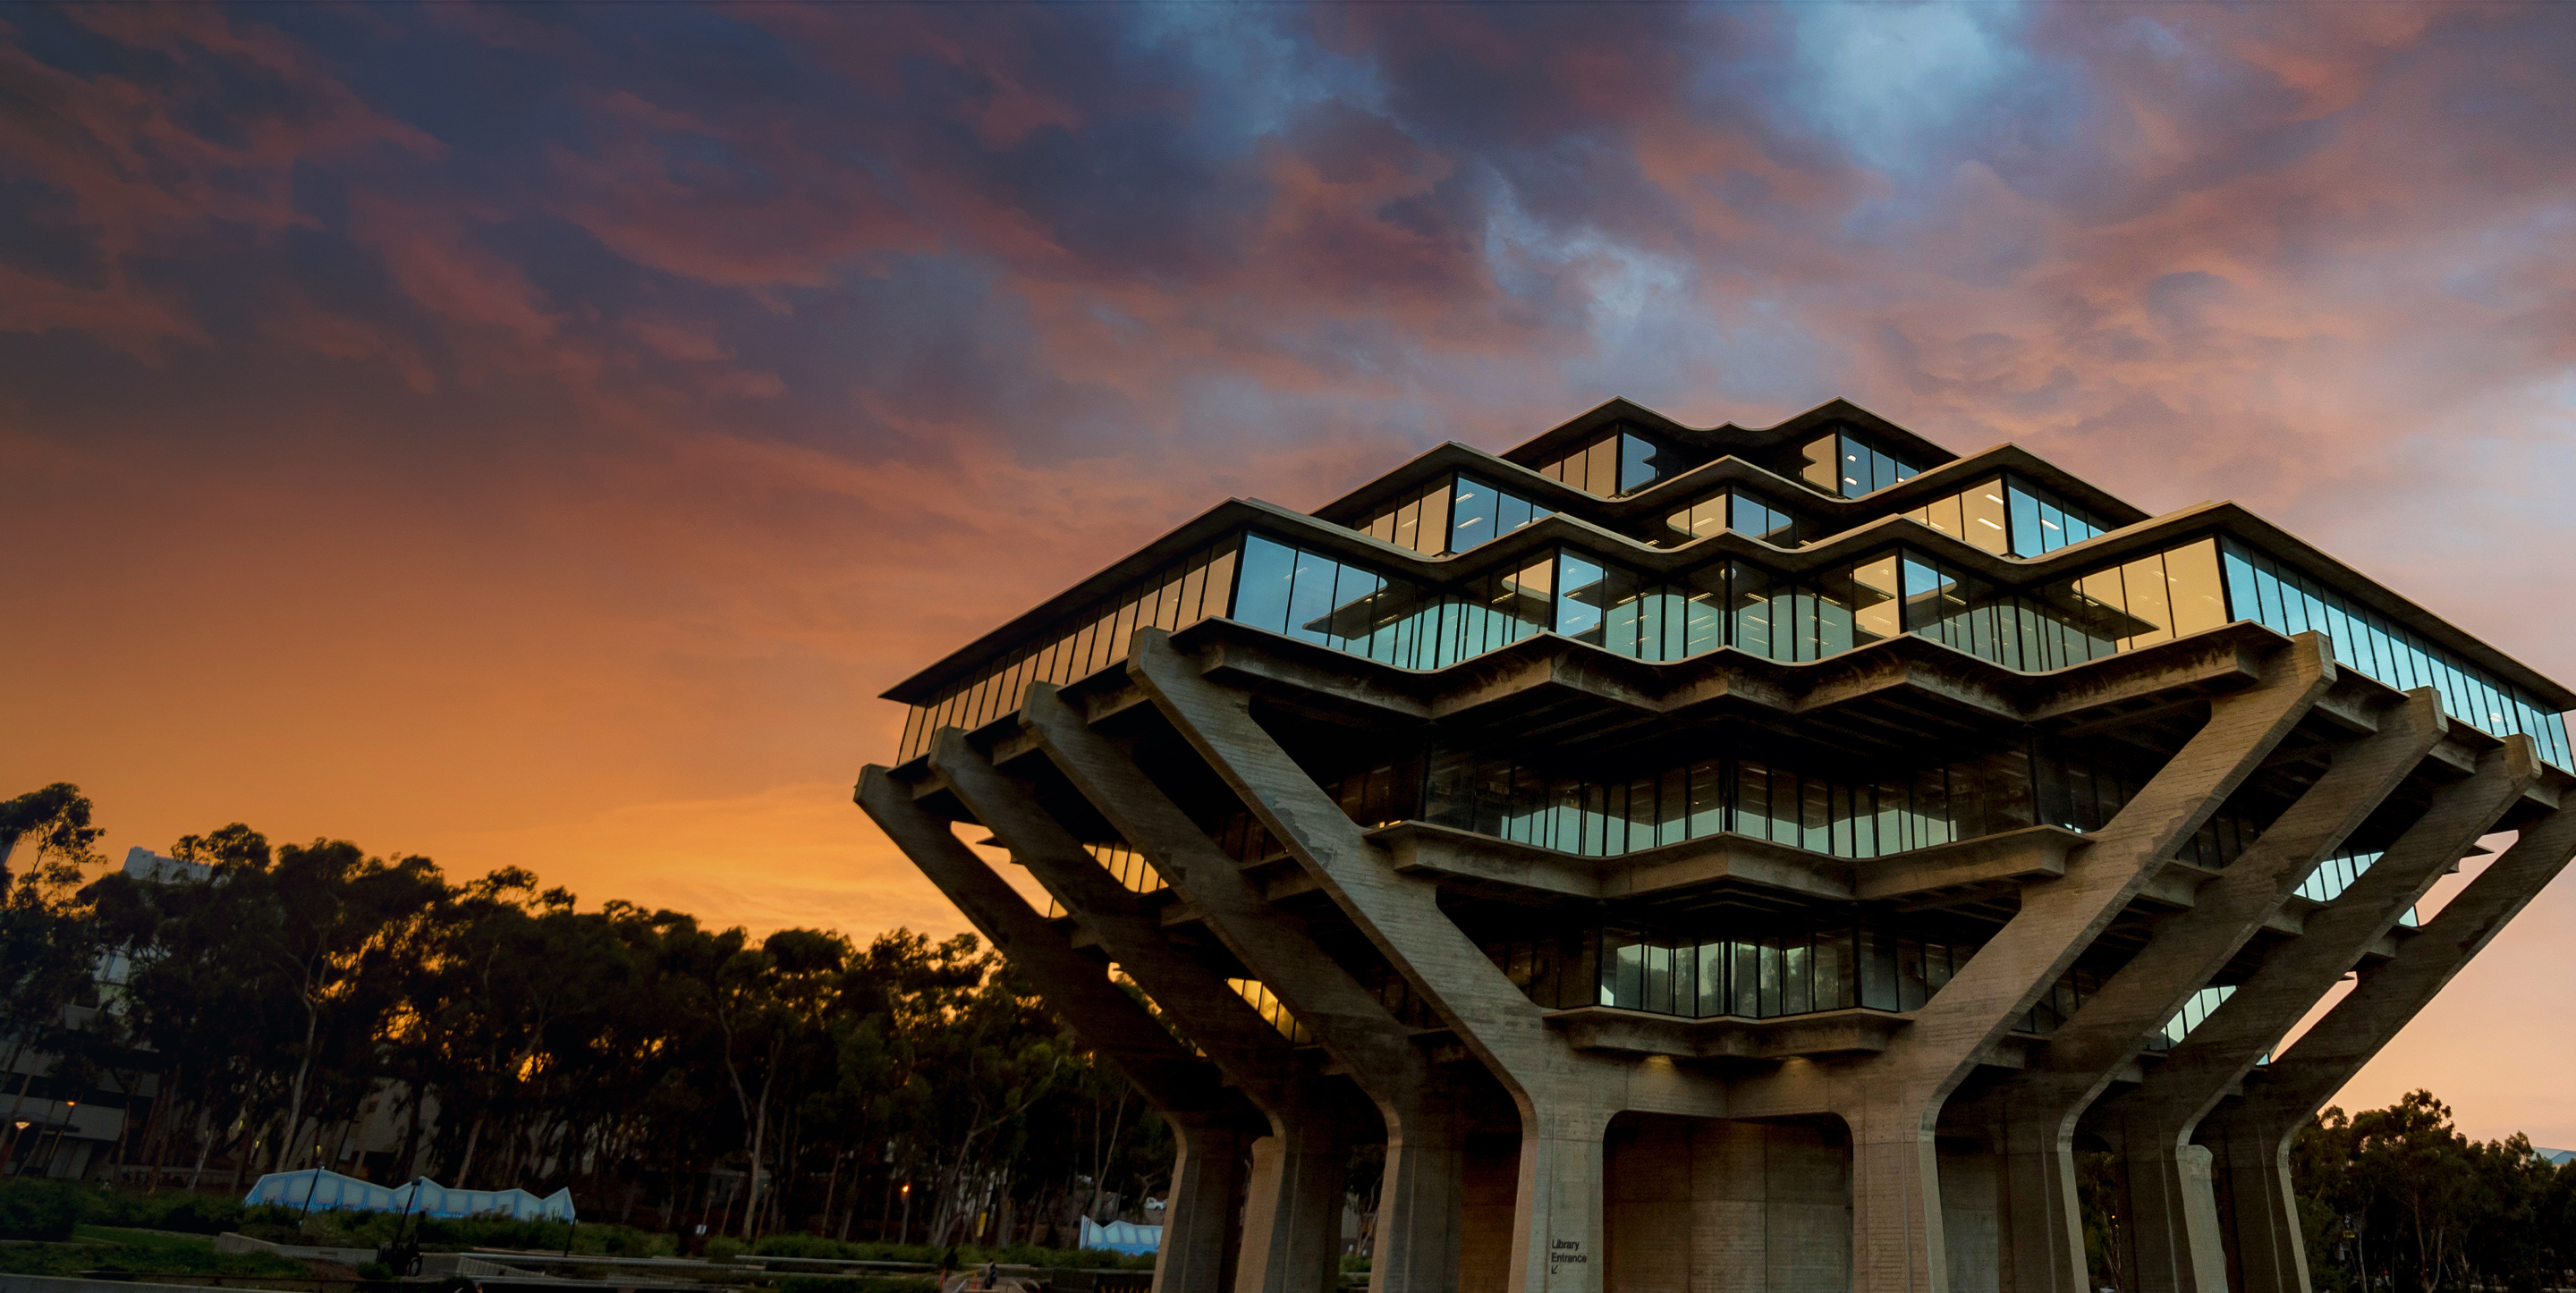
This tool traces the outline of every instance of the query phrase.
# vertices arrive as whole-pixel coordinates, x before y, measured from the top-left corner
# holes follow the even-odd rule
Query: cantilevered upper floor
[[[2396,689],[2435,688],[2449,717],[2497,737],[2522,733],[2557,768],[2575,767],[2562,717],[2576,694],[2233,503],[2205,504],[2154,517],[2010,444],[1962,457],[1839,399],[1770,428],[1687,428],[1626,401],[1612,401],[1501,455],[1447,443],[1310,514],[1251,500],[1230,500],[886,692],[912,707],[899,758],[916,759],[941,727],[980,728],[1011,716],[1030,681],[1070,684],[1121,661],[1136,627],[1176,630],[1214,618],[1405,671],[1445,670],[1550,634],[1637,662],[1675,663],[1722,651],[1792,666],[1911,636],[2019,674],[2044,674],[2246,621],[2287,635],[2316,629],[2330,636],[2338,665]]]

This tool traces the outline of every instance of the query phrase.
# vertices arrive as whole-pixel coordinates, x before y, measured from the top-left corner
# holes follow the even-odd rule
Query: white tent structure
[[[1080,1229],[1080,1245],[1086,1249],[1105,1249],[1131,1255],[1137,1255],[1158,1252],[1163,1228],[1115,1220],[1105,1225],[1083,1216]]]
[[[575,1221],[574,1206],[568,1187],[542,1198],[520,1189],[489,1191],[450,1189],[424,1178],[392,1188],[316,1168],[262,1175],[244,1198],[245,1205],[271,1204],[318,1211],[345,1209],[408,1213],[437,1218],[500,1216],[524,1220]]]

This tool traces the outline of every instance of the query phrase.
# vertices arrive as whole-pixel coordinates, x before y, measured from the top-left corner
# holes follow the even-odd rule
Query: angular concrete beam
[[[1220,942],[1258,975],[1379,1107],[1388,1131],[1387,1171],[1381,1183],[1381,1221],[1370,1283],[1376,1293],[1447,1293],[1455,1288],[1461,1146],[1453,1093],[1443,1090],[1409,1028],[1319,946],[1298,918],[1271,905],[1268,893],[1144,773],[1125,749],[1092,729],[1051,685],[1032,685],[1021,710],[1024,730],[1131,845],[1145,854]],[[1390,1208],[1409,1223],[1385,1223]]]
[[[1169,938],[1159,913],[1112,876],[1039,802],[1026,783],[1002,773],[974,751],[962,731],[946,728],[936,736],[930,762],[963,804],[1057,899],[1270,1120],[1272,1135],[1256,1145],[1235,1286],[1238,1293],[1331,1293],[1338,1280],[1338,1225],[1351,1133],[1345,1111],[1334,1107],[1319,1074],[1304,1072],[1288,1039],[1218,975]]]
[[[2528,738],[2516,737],[2483,759],[2478,774],[2438,790],[2426,812],[2338,897],[2305,917],[2302,936],[2275,946],[2245,983],[2166,1055],[2145,1085],[2123,1099],[2132,1110],[2153,1107],[2175,1110],[2196,1121],[2384,936],[2397,920],[2492,829],[2539,771]]]
[[[2209,719],[2084,848],[2067,859],[2063,877],[2027,884],[2017,914],[1965,964],[1880,1055],[1846,1066],[1836,1095],[1854,1145],[1854,1281],[1858,1290],[1943,1289],[1949,1278],[1934,1129],[1947,1098],[2138,894],[2176,848],[2206,821],[2300,721],[2334,678],[2323,636],[2305,633],[2263,661],[2259,684],[2211,699]],[[2073,1210],[2073,1178],[2047,1171],[2006,1186],[2006,1212],[2055,1218]],[[2076,1286],[2083,1276],[2081,1248],[2015,1256],[2041,1282],[2021,1287]],[[1799,1075],[1788,1071],[1770,1080],[1735,1084],[1739,1100],[1769,1082],[1793,1084]]]
[[[2416,691],[2368,737],[2338,750],[2327,772],[2234,861],[2191,894],[2191,907],[2161,921],[2147,944],[2119,969],[2034,1054],[2027,1069],[1989,1095],[2006,1143],[2008,1179],[2032,1173],[2042,1180],[2073,1178],[2072,1140],[2078,1118],[2188,1000],[2211,980],[2275,914],[2321,860],[2332,853],[2408,777],[2447,729],[2434,691]],[[2021,1287],[2051,1287],[2068,1274],[2057,1255],[2081,1252],[2081,1217],[2026,1209],[2013,1213],[2008,1246],[2016,1256],[2043,1254],[2046,1260],[2018,1272]],[[2032,1197],[2060,1197],[2045,1190]]]
[[[2242,1274],[2241,1293],[2308,1293],[2303,1239],[2288,1176],[2288,1150],[2299,1128],[2428,1004],[2576,855],[2576,810],[2562,809],[2522,829],[2516,842],[2450,899],[2388,962],[2364,973],[2356,987],[2274,1061],[2246,1079],[2243,1099],[2205,1117],[2199,1129],[2232,1187],[2234,1244]]]
[[[1107,975],[1104,965],[1074,950],[1063,936],[953,833],[948,822],[921,808],[883,766],[867,766],[855,796],[857,803],[992,944],[1045,988],[1058,1014],[1089,1047],[1113,1065],[1170,1124],[1179,1147],[1163,1245],[1156,1266],[1153,1293],[1223,1293],[1237,1240],[1230,1211],[1238,1182],[1237,1159],[1264,1127],[1261,1116],[1221,1083],[1215,1067],[1194,1055]]]
[[[1890,1037],[1910,1023],[1907,1017],[1874,1010],[1840,1010],[1756,1020],[1727,1017],[1696,1020],[1603,1007],[1585,1007],[1551,1013],[1548,1021],[1563,1030],[1577,1049],[1667,1055],[1675,1058],[1773,1060],[1866,1054],[1885,1051]]]
[[[1101,948],[1178,1023],[1181,1029],[1262,1106],[1287,1097],[1295,1075],[1293,1048],[1288,1039],[1242,996],[1185,950],[1173,944],[1154,910],[1107,871],[1077,839],[1040,806],[1025,784],[1000,772],[974,752],[961,729],[938,732],[931,753],[931,767],[945,777],[957,798],[1096,940]]]
[[[1248,695],[1214,684],[1159,631],[1138,630],[1129,654],[1129,674],[1153,695],[1158,709],[1456,1034],[1496,1075],[1519,1107],[1523,1121],[1513,1244],[1506,1287],[1516,1293],[1594,1293],[1602,1278],[1602,1137],[1632,1077],[1627,1063],[1577,1051],[1545,1023],[1544,1014],[1440,909],[1436,882],[1398,873],[1387,856],[1251,717]],[[1708,1078],[1675,1072],[1664,1079],[1674,1090],[1704,1089],[1708,1108],[1722,1104],[1723,1092]]]
[[[2272,948],[2253,975],[2162,1059],[2143,1084],[2103,1108],[2125,1150],[2133,1215],[2134,1264],[2143,1287],[2208,1293],[2226,1288],[2224,1252],[2207,1150],[2190,1143],[2197,1125],[2307,1011],[2331,989],[2424,893],[2514,806],[2539,770],[2527,738],[2517,736],[2481,759],[2478,773],[2437,791],[2429,808],[2343,894],[2305,918],[2303,935]]]

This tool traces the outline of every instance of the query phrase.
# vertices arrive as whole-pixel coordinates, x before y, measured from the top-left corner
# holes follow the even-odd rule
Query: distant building
[[[1962,457],[1841,400],[1769,428],[1691,428],[1620,400],[1501,455],[1445,444],[1315,512],[1228,501],[889,691],[913,709],[891,765],[865,770],[860,805],[1171,1124],[1181,1148],[1156,1274],[1158,1293],[1330,1289],[1351,1146],[1383,1142],[1371,1278],[1376,1293],[1589,1293],[1603,1289],[2089,1290],[2074,1152],[2114,1151],[2126,1265],[2146,1288],[2304,1290],[2300,1221],[2284,1169],[2286,1140],[2576,853],[2566,688],[2240,507],[2220,502],[2155,516],[2010,444]],[[2404,915],[2491,830],[2521,835],[2418,930]],[[1039,910],[961,840],[988,831],[1054,900]],[[2292,1045],[2285,1032],[2356,969],[2359,983]],[[1154,1002],[1150,1012],[1108,977],[1112,963]]]

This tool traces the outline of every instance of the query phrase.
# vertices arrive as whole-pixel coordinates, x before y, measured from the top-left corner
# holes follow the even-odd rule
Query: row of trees
[[[459,1187],[573,1189],[588,1217],[668,1227],[697,1222],[718,1233],[789,1229],[934,1243],[1057,1240],[1075,1215],[1161,1191],[1172,1154],[1166,1133],[1113,1072],[1094,1062],[999,959],[967,935],[939,942],[900,928],[861,947],[837,932],[709,930],[688,915],[613,901],[590,911],[518,868],[455,883],[426,857],[377,858],[342,840],[278,846],[239,823],[178,841],[171,854],[203,872],[156,881],[103,870],[88,800],[59,784],[0,804],[0,847],[15,843],[0,909],[0,1019],[13,1049],[14,1108],[72,1091],[157,1093],[131,1105],[108,1172],[130,1179],[242,1187],[247,1176],[320,1164],[399,1181],[421,1173]],[[392,1147],[352,1159],[371,1123]]]
[[[2291,1169],[2316,1284],[2325,1293],[2342,1290],[2539,1289],[2576,1285],[2576,1161],[2551,1163],[2520,1132],[2503,1141],[2474,1141],[2456,1129],[2451,1110],[2428,1091],[2416,1090],[2388,1108],[2352,1114],[2331,1107],[2295,1140]]]
[[[716,1232],[803,1229],[842,1238],[1061,1243],[1074,1215],[1160,1191],[1172,1163],[1168,1134],[1119,1077],[1086,1054],[1012,970],[968,935],[938,943],[900,928],[860,947],[836,932],[708,930],[687,915],[614,901],[589,911],[517,868],[454,883],[423,857],[377,858],[339,840],[277,847],[242,824],[179,840],[172,854],[204,872],[157,882],[105,871],[87,799],[58,784],[0,804],[0,1027],[6,1030],[9,1117],[70,1092],[134,1093],[152,1075],[157,1098],[131,1102],[111,1174],[242,1187],[247,1175],[345,1160],[370,1120],[389,1147],[356,1161],[379,1180],[427,1174],[454,1186],[574,1190],[587,1217],[668,1228],[703,1222]],[[2383,1111],[2327,1111],[2295,1144],[2292,1169],[2320,1290],[2556,1287],[2576,1265],[2576,1166],[2547,1163],[2522,1136],[2481,1144],[2456,1131],[2448,1108],[2421,1090]],[[2102,1182],[2086,1192],[2096,1231],[2115,1223]]]

